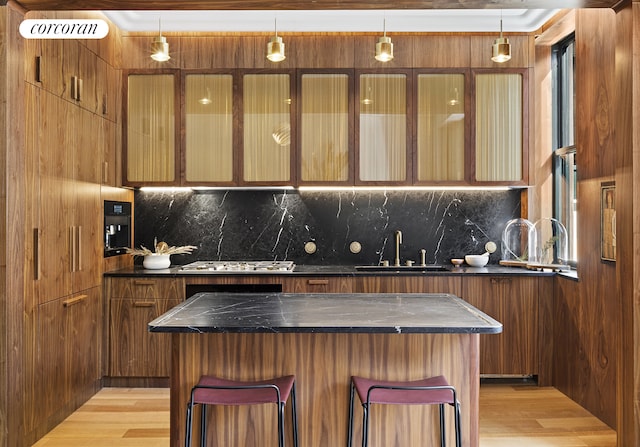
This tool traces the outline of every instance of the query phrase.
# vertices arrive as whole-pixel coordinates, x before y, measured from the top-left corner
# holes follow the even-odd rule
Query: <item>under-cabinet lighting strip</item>
[[[148,192],[174,192],[176,193],[194,191],[237,190],[298,190],[302,192],[330,192],[353,191],[452,191],[505,191],[513,189],[524,189],[521,187],[499,186],[395,186],[355,186],[351,187],[337,186],[302,186],[295,188],[292,186],[263,186],[261,187],[141,187],[139,191]]]
[[[370,186],[354,187],[308,186],[301,186],[297,189],[301,191],[314,191],[318,192],[327,191],[488,191],[505,191],[513,188],[506,186],[485,186],[481,187],[467,186]]]

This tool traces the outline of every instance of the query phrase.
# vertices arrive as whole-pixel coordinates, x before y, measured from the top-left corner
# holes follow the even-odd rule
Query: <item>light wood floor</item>
[[[616,447],[615,432],[555,389],[524,385],[482,384],[480,396],[480,447]],[[105,388],[37,443],[34,447],[166,447],[169,443],[169,394],[167,389],[143,389]]]

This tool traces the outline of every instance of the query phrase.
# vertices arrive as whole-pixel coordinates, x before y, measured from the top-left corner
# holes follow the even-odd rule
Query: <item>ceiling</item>
[[[621,0],[378,0],[374,1],[368,0],[63,0],[15,0],[27,10],[323,10],[328,9],[351,10],[418,9],[552,9],[578,8],[611,8]],[[0,0],[0,4],[4,4],[8,0]]]
[[[120,29],[130,32],[157,32],[160,24],[163,32],[260,32],[273,31],[277,23],[277,30],[284,32],[381,32],[384,23],[388,32],[498,32],[502,14],[504,32],[531,32],[538,29],[559,10],[529,9],[512,9],[503,11],[494,9],[474,10],[423,10],[300,10],[218,11],[104,11],[109,19]]]
[[[393,32],[493,32],[499,29],[499,20],[502,13],[504,32],[530,32],[536,30],[559,9],[588,8],[612,8],[621,0],[374,0],[144,0],[15,0],[27,10],[103,10],[119,28],[131,32],[157,31],[161,20],[163,31],[226,32],[265,32],[274,30],[276,19],[278,32],[379,32],[386,20],[386,31]],[[0,5],[8,1],[0,0]]]

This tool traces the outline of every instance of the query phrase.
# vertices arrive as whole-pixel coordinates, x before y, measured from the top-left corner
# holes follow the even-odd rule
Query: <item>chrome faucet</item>
[[[400,230],[396,230],[395,233],[395,257],[394,266],[400,266],[400,244],[402,244],[402,233]]]

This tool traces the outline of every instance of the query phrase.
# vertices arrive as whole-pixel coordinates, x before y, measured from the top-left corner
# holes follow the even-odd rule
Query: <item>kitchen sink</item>
[[[378,272],[442,272],[449,271],[448,268],[442,265],[432,264],[427,265],[419,265],[405,266],[407,265],[395,266],[369,265],[355,266],[355,271]]]

